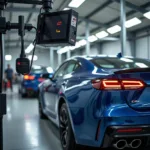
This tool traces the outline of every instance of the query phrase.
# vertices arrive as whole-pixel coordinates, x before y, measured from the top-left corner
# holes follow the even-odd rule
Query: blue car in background
[[[26,97],[26,96],[30,97],[33,96],[37,96],[38,94],[38,85],[46,79],[43,78],[43,74],[48,74],[49,77],[52,77],[53,75],[53,69],[50,67],[37,66],[33,66],[30,72],[30,74],[26,75],[24,75],[20,85],[19,87],[19,91],[22,97]]]
[[[39,85],[39,107],[40,117],[43,118],[47,117],[58,126],[60,134],[60,139],[62,144],[63,150],[79,150],[83,146],[87,146],[101,148],[115,147],[116,149],[132,148],[136,149],[146,147],[150,145],[150,61],[143,59],[126,57],[92,56],[90,57],[74,57],[64,62],[56,71],[52,78],[49,78]]]

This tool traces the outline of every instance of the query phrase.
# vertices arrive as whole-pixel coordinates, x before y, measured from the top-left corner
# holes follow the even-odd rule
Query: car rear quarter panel
[[[64,88],[63,89],[64,96],[67,102],[68,108],[70,115],[75,138],[78,144],[81,144],[91,146],[99,147],[101,146],[106,129],[108,126],[117,125],[133,125],[150,124],[150,112],[140,112],[136,111],[129,107],[126,101],[123,91],[103,91],[97,90],[93,88],[91,83],[91,79],[96,78],[103,78],[106,76],[102,75],[95,75],[87,73],[77,78],[76,76],[75,76],[70,79],[69,80],[66,87]],[[96,134],[99,122],[101,122],[100,130],[100,134],[98,139],[96,139]],[[114,75],[110,75],[106,77],[109,78],[116,78],[116,76]],[[141,118],[140,120],[138,119]]]

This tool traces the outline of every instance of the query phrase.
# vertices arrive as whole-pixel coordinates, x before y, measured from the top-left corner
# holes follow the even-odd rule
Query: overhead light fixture
[[[100,32],[95,35],[100,39],[107,37],[109,34],[107,32],[103,31]]]
[[[120,31],[121,31],[121,27],[119,25],[115,25],[115,26],[108,28],[107,30],[110,34],[114,34]]]
[[[80,46],[85,46],[87,43],[87,41],[85,40],[81,40],[78,42]]]
[[[5,60],[7,61],[11,61],[12,60],[12,56],[10,55],[5,55]]]
[[[37,61],[38,60],[38,56],[34,55],[33,60],[33,61]],[[30,60],[32,60],[32,55],[29,55],[28,58]]]
[[[93,36],[89,36],[88,39],[89,42],[94,42],[98,40],[98,38],[96,36],[92,35]]]
[[[77,8],[82,5],[85,1],[86,0],[72,0],[69,4],[68,6],[70,7]]]
[[[25,50],[25,53],[30,53],[34,48],[34,46],[32,42]]]
[[[62,48],[57,51],[58,54],[62,54],[68,52],[70,50],[69,47],[70,46],[65,46],[67,47]]]
[[[85,40],[81,40],[75,43],[77,44],[74,46],[67,46],[58,50],[57,52],[58,54],[62,54],[67,52],[71,50],[75,50],[76,49],[86,45],[87,43],[87,41]]]
[[[144,16],[149,19],[150,19],[150,11],[145,13],[144,12]]]
[[[141,23],[142,23],[142,21],[136,17],[133,18],[125,22],[125,24],[126,28],[130,28]]]

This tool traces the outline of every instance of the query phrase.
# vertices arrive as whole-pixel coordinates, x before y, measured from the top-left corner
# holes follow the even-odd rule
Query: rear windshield
[[[113,69],[118,69],[129,68],[127,69],[134,68],[146,68],[150,67],[150,62],[147,60],[135,58],[112,58],[106,57],[108,58],[95,58],[90,62],[94,63],[94,65],[100,68]]]
[[[48,73],[46,68],[44,67],[38,67],[40,68],[36,67],[34,68],[32,68],[31,73],[35,74]]]

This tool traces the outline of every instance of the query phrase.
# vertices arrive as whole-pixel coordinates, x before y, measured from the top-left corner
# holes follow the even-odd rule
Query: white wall
[[[39,56],[38,57],[38,60],[33,62],[33,65],[39,65],[46,66],[50,66],[50,57],[49,50],[45,50],[47,49],[43,50],[39,50],[35,51],[35,55]],[[20,53],[20,49],[14,49],[10,50],[5,50],[5,55],[10,54],[8,55],[12,55],[12,60],[10,61],[5,61],[5,69],[8,63],[9,64],[10,64],[14,71],[15,69],[16,71],[15,67],[15,63],[17,58],[19,57]]]
[[[121,52],[121,42],[120,41],[116,41],[114,42],[107,42],[102,44],[102,54],[111,55],[116,55]],[[131,44],[128,40],[126,43],[126,49],[124,53],[125,56],[131,56],[132,55],[131,52]]]
[[[111,55],[117,55],[121,50],[121,45],[120,41],[113,41],[115,42],[110,42],[98,43],[94,45],[91,45],[90,55],[104,54]],[[143,58],[149,58],[150,60],[150,36],[146,36],[148,37],[139,38],[136,40],[135,45],[136,50],[135,55],[136,57]],[[39,56],[38,57],[38,60],[33,63],[36,65],[51,66],[50,61],[50,53],[48,49],[42,50],[36,50],[35,55]],[[5,50],[5,54],[11,54],[13,59],[10,61],[5,62],[5,69],[8,63],[9,64],[10,64],[15,71],[15,64],[16,58],[18,58],[20,54],[20,49],[12,49],[8,50]],[[133,56],[131,52],[133,49],[131,41],[128,41],[126,45],[126,48],[125,55],[129,56]],[[71,56],[75,56],[86,55],[85,47],[81,49],[77,50],[71,52]],[[54,51],[54,67],[52,68],[56,69],[58,66],[58,56],[56,51]],[[66,58],[67,60],[67,54],[63,54],[61,59],[62,61],[63,62]],[[143,33],[139,33],[136,35],[137,37],[145,35],[144,31]]]

